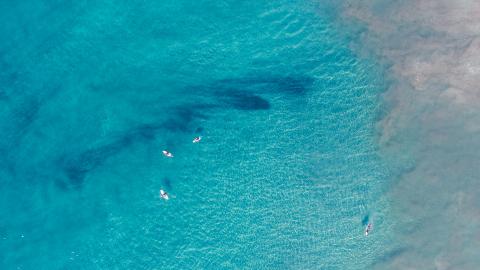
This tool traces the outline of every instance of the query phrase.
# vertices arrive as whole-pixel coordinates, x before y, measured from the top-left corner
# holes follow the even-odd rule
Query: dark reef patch
[[[196,104],[182,104],[172,108],[164,113],[168,115],[165,120],[154,123],[139,125],[112,139],[109,143],[75,154],[65,154],[57,159],[56,163],[64,173],[63,179],[57,180],[58,186],[64,189],[81,187],[88,173],[102,165],[106,160],[137,143],[145,144],[155,140],[158,134],[162,131],[189,133],[193,132],[198,133],[204,131],[202,127],[191,126],[198,119],[208,119],[207,113],[214,109],[233,109],[243,111],[250,111],[269,110],[271,106],[270,102],[260,95],[280,93],[285,94],[302,95],[309,89],[313,82],[313,78],[302,76],[263,76],[248,76],[241,78],[222,79],[200,86],[193,86],[189,87],[202,101]],[[23,113],[23,122],[29,122],[35,115],[35,110]],[[167,139],[166,147],[173,149],[176,143]],[[169,188],[170,182],[167,178],[163,183]]]
[[[169,118],[163,122],[154,124],[143,124],[129,130],[120,136],[115,138],[109,143],[85,151],[77,154],[65,154],[56,160],[56,164],[61,168],[67,179],[59,179],[56,181],[59,187],[63,189],[68,189],[68,187],[77,188],[81,187],[87,174],[100,166],[110,157],[115,155],[137,143],[145,144],[155,140],[158,133],[165,129],[174,132],[185,132],[192,131],[190,124],[197,118],[205,119],[208,117],[205,114],[200,112],[200,108],[207,108],[208,106],[199,105],[189,106],[184,105],[171,110]],[[173,143],[167,143],[172,149]]]
[[[184,105],[173,109],[168,112],[170,116],[162,125],[162,127],[170,131],[175,132],[191,132],[190,128],[190,124],[196,119],[208,119],[208,116],[202,111],[213,107],[209,105]]]
[[[267,110],[271,108],[271,103],[266,99],[265,95],[283,94],[297,97],[305,94],[311,87],[314,82],[312,77],[300,75],[289,75],[285,76],[271,75],[250,75],[238,78],[228,78],[217,80],[201,85],[187,87],[188,94],[198,96],[198,100],[208,100],[213,98],[213,105],[209,105],[209,109],[218,108],[228,108],[245,111],[262,110]],[[173,130],[184,130],[184,127],[175,125],[169,122],[167,127]],[[188,111],[185,111],[183,117],[187,121],[189,117]]]
[[[247,76],[239,78],[229,78],[218,80],[208,84],[189,88],[194,90],[195,93],[200,93],[201,96],[208,97],[212,95],[221,106],[226,106],[234,109],[247,111],[254,110],[266,110],[270,109],[271,105],[267,99],[260,95],[277,94],[286,94],[294,96],[304,95],[311,87],[314,81],[313,78],[305,76],[285,76],[263,75],[256,75],[254,76]]]
[[[218,89],[246,90],[264,93],[283,93],[297,95],[305,94],[314,82],[313,78],[305,76],[267,76],[247,76],[243,78],[231,78],[220,80],[214,83],[213,86]]]
[[[120,145],[129,141],[127,140],[122,140],[111,144],[86,151],[75,156],[67,156],[67,155],[60,157],[58,161],[59,167],[63,170],[68,180],[66,183],[63,179],[57,179],[57,184],[60,188],[64,189],[67,187],[79,188],[83,183],[85,176],[86,178],[87,173],[101,165],[110,156],[116,153],[121,149]]]
[[[135,143],[145,143],[154,140],[158,131],[161,127],[161,125],[144,124],[130,130],[122,136],[108,144],[85,151],[77,155],[65,155],[59,158],[57,162],[64,172],[69,181],[68,182],[68,186],[75,187],[80,187],[83,183],[84,179],[89,172],[100,166],[110,157],[133,145]],[[59,186],[64,186],[67,184],[64,183]]]
[[[228,91],[222,92],[217,93],[217,97],[221,102],[230,107],[239,110],[266,110],[270,109],[270,103],[262,97],[247,92],[233,91]]]

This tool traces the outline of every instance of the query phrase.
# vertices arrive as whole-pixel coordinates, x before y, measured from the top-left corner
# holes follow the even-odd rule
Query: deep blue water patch
[[[268,110],[270,107],[270,103],[265,99],[257,95],[251,94],[247,92],[235,91],[231,90],[229,91],[217,92],[216,94],[218,99],[222,102],[229,107],[240,110]]]

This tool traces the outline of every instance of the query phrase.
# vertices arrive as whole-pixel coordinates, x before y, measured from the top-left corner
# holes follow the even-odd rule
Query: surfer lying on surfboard
[[[163,200],[167,200],[169,199],[169,195],[163,190],[161,188],[160,193],[160,198],[165,199]]]
[[[173,157],[173,154],[167,151],[168,150],[163,150],[162,152],[164,156],[171,158]]]
[[[195,137],[193,140],[193,143],[197,143],[201,141],[202,137],[201,136],[197,136],[199,137]]]
[[[373,224],[371,223],[370,223],[366,226],[365,231],[365,236],[368,236],[370,232],[371,232],[373,228]]]

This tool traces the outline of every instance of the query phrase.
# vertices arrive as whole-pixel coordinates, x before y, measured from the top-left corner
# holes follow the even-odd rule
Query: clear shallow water
[[[374,126],[379,112],[378,97],[382,83],[376,76],[373,64],[359,59],[348,49],[349,38],[336,29],[320,4],[284,1],[273,4],[261,1],[248,3],[201,1],[192,4],[187,1],[141,2],[120,5],[112,2],[57,2],[4,4],[5,25],[0,26],[1,42],[1,148],[0,262],[3,269],[364,269],[375,261],[388,241],[389,226],[384,220],[387,206],[381,190],[386,171],[376,152]],[[364,223],[369,219],[375,223],[375,234],[367,238],[363,236]],[[167,190],[173,197],[168,203],[157,198],[160,187]],[[175,158],[166,160],[160,153],[164,148],[173,151]],[[205,138],[200,144],[191,144],[192,138],[200,133]]]

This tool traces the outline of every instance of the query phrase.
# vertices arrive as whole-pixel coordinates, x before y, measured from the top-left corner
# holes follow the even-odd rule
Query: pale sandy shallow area
[[[385,157],[398,165],[398,170],[393,169],[395,177],[389,191],[396,221],[395,231],[398,245],[390,249],[384,258],[375,265],[375,269],[480,269],[480,172],[480,1],[470,0],[435,0],[401,1],[372,0],[368,1],[345,1],[340,16],[342,21],[357,23],[364,26],[359,38],[351,45],[359,54],[372,53],[380,57],[387,67],[392,82],[385,94],[385,100],[389,107],[387,114],[380,123],[380,141]]]

